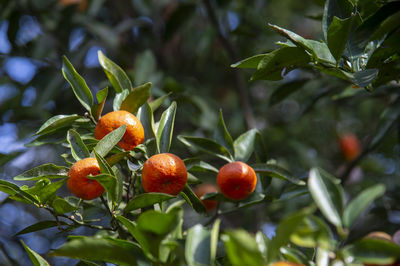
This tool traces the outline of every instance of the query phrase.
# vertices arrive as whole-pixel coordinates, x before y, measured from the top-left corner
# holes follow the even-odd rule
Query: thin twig
[[[239,95],[240,104],[243,110],[246,124],[246,127],[249,129],[254,128],[256,125],[255,121],[254,116],[249,103],[249,99],[245,84],[245,80],[240,72],[234,69],[234,74],[236,89]],[[234,46],[227,33],[223,34],[215,12],[210,1],[211,0],[203,0],[204,5],[206,9],[208,16],[211,22],[217,31],[220,40],[223,46],[227,52],[230,58],[233,62],[237,61],[239,57],[235,47]]]

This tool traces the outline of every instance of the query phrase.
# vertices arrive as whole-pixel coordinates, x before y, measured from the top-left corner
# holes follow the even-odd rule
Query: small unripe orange
[[[235,200],[241,200],[247,198],[255,189],[257,181],[257,177],[255,171],[250,166],[242,162],[238,161],[236,162],[228,163],[221,168],[217,176],[217,183],[220,190],[226,197]]]
[[[194,192],[198,198],[199,196],[200,200],[202,196],[209,193],[218,192],[218,190],[217,185],[204,183],[205,184],[201,184],[195,187]],[[215,200],[201,200],[207,211],[209,211],[215,208],[216,208],[218,202]]]
[[[347,161],[349,161],[353,160],[359,155],[361,151],[361,147],[360,143],[358,139],[354,134],[350,133],[347,133],[340,136],[339,143],[342,154]]]

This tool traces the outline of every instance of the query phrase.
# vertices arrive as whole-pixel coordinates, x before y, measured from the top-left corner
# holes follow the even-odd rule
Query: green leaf
[[[149,103],[145,102],[139,109],[137,114],[137,118],[139,119],[143,126],[145,134],[145,139],[147,140],[154,137],[155,136],[154,131],[154,121],[152,108],[150,107]]]
[[[285,29],[271,24],[267,24],[274,30],[281,35],[287,38],[297,45],[300,49],[300,47],[308,51],[313,56],[313,60],[318,61],[324,63],[330,64],[335,67],[336,61],[330,52],[328,46],[324,43],[313,40],[306,39],[295,33]],[[280,49],[291,48],[289,47],[285,47]]]
[[[49,220],[45,221],[41,221],[25,228],[14,235],[15,236],[34,232],[50,228],[63,225],[67,225],[68,224],[60,220],[57,224],[57,221],[52,221]]]
[[[252,167],[256,173],[267,175],[271,177],[282,179],[290,182],[297,185],[305,185],[304,181],[297,178],[295,176],[285,169],[277,165],[268,163],[264,164],[258,163],[260,164],[256,164],[252,165]]]
[[[108,262],[121,265],[137,265],[140,263],[146,263],[141,250],[135,243],[124,240],[110,238],[90,237],[81,237],[79,238],[74,238],[58,249],[50,252],[49,256],[61,256],[79,259]]]
[[[90,179],[98,181],[104,188],[109,196],[112,202],[115,203],[117,199],[117,194],[116,190],[117,186],[117,181],[115,176],[108,174],[98,174],[100,175],[92,176],[87,176],[88,179]]]
[[[224,233],[221,237],[225,245],[227,255],[230,262],[233,266],[253,265],[257,265],[262,266],[267,264],[259,249],[256,241],[254,237],[244,230],[240,229],[241,230],[230,230]]]
[[[124,210],[124,212],[127,212],[153,205],[157,203],[161,203],[162,202],[176,197],[174,196],[163,193],[145,193],[136,196],[129,201]]]
[[[133,236],[135,235],[134,230],[135,232],[135,228],[137,224],[133,221],[130,220],[123,216],[116,216],[116,219],[120,221],[128,230],[132,235]]]
[[[173,102],[168,109],[164,111],[161,117],[157,130],[156,136],[157,148],[159,153],[164,153],[169,152],[169,151],[171,144],[173,134],[173,130],[175,118],[176,110],[177,107],[176,102]]]
[[[114,174],[112,169],[111,167],[103,157],[94,150],[94,153],[95,157],[97,160],[98,161],[101,172],[101,173],[106,174],[112,175]]]
[[[100,156],[105,157],[122,138],[125,133],[126,129],[126,125],[123,125],[118,128],[112,131],[102,138],[96,145],[93,150],[97,152]]]
[[[343,204],[344,200],[343,191],[341,186],[336,184],[329,178],[325,176],[316,168],[312,168],[309,174],[308,187],[313,198],[316,204],[328,221],[329,221],[336,226],[342,227],[342,219],[341,217],[343,209]]]
[[[62,214],[74,211],[78,209],[78,207],[74,206],[64,199],[56,196],[56,198],[52,201],[51,206],[54,210],[56,214]]]
[[[215,132],[214,137],[216,141],[217,142],[222,145],[232,154],[234,153],[234,149],[232,137],[228,131],[223,118],[222,109],[220,109],[219,119],[216,131]]]
[[[130,152],[119,152],[121,153],[114,154],[106,158],[107,163],[111,166],[115,165],[116,164],[123,159],[128,156]]]
[[[254,150],[254,146],[256,138],[256,135],[258,131],[257,129],[252,129],[240,135],[233,143],[234,149],[234,156],[236,161],[240,161],[247,162]]]
[[[197,158],[186,158],[188,159],[184,159],[184,162],[188,171],[193,172],[200,172],[216,174],[218,173],[218,169],[211,165]]]
[[[149,103],[150,106],[153,111],[153,112],[157,110],[161,105],[164,101],[166,99],[170,96],[171,92],[168,93],[154,100]]]
[[[400,246],[390,241],[382,239],[374,238],[365,238],[357,242],[352,245],[345,247],[343,253],[354,258],[358,261],[367,264],[376,264],[389,265],[395,262],[396,258],[400,258]]]
[[[240,61],[231,65],[232,68],[257,68],[257,67],[262,60],[267,54],[259,54],[254,56],[253,56]]]
[[[210,231],[205,228],[200,224],[197,224],[189,229],[187,233],[186,241],[185,246],[185,255],[186,261],[189,266],[210,265],[211,263],[211,250],[210,243],[211,235]]]
[[[37,196],[38,196],[40,202],[43,204],[50,202],[55,198],[56,193],[67,180],[65,179],[58,181],[47,185],[35,193],[33,194]],[[31,193],[30,193],[30,194],[34,195]]]
[[[276,230],[276,234],[269,243],[267,253],[267,258],[269,262],[274,261],[278,255],[281,247],[285,245],[290,241],[290,237],[292,233],[296,231],[298,227],[303,221],[304,217],[306,217],[311,210],[305,209],[290,215],[282,220],[279,224]]]
[[[119,93],[123,91],[124,90],[129,90],[133,87],[131,82],[129,78],[125,72],[116,64],[104,55],[100,49],[98,52],[98,56],[99,62],[103,69],[107,77],[117,93]]]
[[[165,236],[171,232],[175,229],[178,223],[178,216],[174,213],[176,212],[164,213],[152,210],[150,210],[145,212],[140,215],[137,221],[137,225],[138,229],[145,232],[149,232],[157,235],[161,235]]]
[[[291,81],[289,81],[280,86],[272,93],[270,97],[269,104],[272,105],[276,104],[280,102],[289,96],[303,87],[309,80],[310,79],[306,79],[302,78],[304,79],[298,79]]]
[[[62,72],[65,78],[71,86],[72,89],[77,98],[82,105],[87,111],[91,112],[91,109],[93,105],[93,96],[90,90],[85,81],[76,71],[66,56],[63,56],[63,61]]]
[[[73,122],[82,117],[75,114],[71,115],[60,115],[54,116],[47,120],[39,129],[34,135],[42,135],[46,134],[51,133],[62,127],[64,127],[73,123]]]
[[[67,135],[67,140],[71,147],[71,151],[72,155],[76,161],[78,161],[85,158],[90,157],[90,154],[88,149],[82,140],[78,132],[73,129],[69,129]]]
[[[263,59],[259,63],[256,71],[251,78],[251,80],[257,80],[261,79],[270,80],[281,80],[283,77],[282,73],[284,68],[289,68],[305,66],[311,61],[309,55],[305,52],[303,48],[295,47],[284,47],[275,50],[265,55]]]
[[[1,191],[10,195],[10,199],[11,198],[18,201],[23,202],[30,204],[33,204],[38,202],[38,200],[28,193],[22,190],[16,185],[10,182],[4,180],[0,180],[0,191]]]
[[[200,150],[201,151],[208,153],[225,160],[228,162],[232,162],[234,160],[232,156],[228,150],[223,146],[213,140],[205,138],[194,137],[190,136],[183,136],[182,135],[178,136],[178,138],[181,142],[185,144],[186,146],[195,148]]]
[[[39,180],[43,178],[54,179],[59,178],[63,178],[67,177],[68,172],[68,168],[63,166],[59,166],[49,163],[51,164],[45,164],[38,166],[23,173],[19,175],[14,177],[13,179],[19,181],[35,180]]]
[[[331,244],[332,234],[328,225],[321,219],[315,216],[310,215],[303,218],[302,222],[298,226],[295,231],[291,234],[290,239],[293,243],[297,245],[302,247],[313,248],[323,248],[328,250],[332,248],[333,244]]]
[[[129,95],[130,92],[131,91],[126,89],[121,92],[116,94],[113,101],[113,111],[120,110],[120,107],[125,98]]]
[[[210,261],[212,266],[216,265],[216,260],[217,252],[218,242],[220,227],[221,220],[219,219],[217,219],[214,223],[211,230],[211,241],[210,248]]]
[[[116,195],[116,205],[113,206],[116,207],[117,207],[119,203],[121,203],[123,197],[124,189],[124,176],[122,176],[121,172],[117,166],[113,166],[112,169],[114,175],[116,179],[115,191]]]
[[[152,84],[153,83],[149,82],[132,89],[127,96],[122,102],[120,106],[120,110],[124,110],[129,112],[133,114],[135,114],[141,106],[145,103],[146,103],[150,96],[150,92]]]
[[[180,193],[191,207],[197,212],[201,213],[205,213],[206,211],[205,207],[201,200],[197,197],[190,187],[186,183],[185,187],[181,193]]]
[[[349,203],[346,207],[343,214],[343,222],[345,227],[350,228],[357,219],[375,199],[381,196],[385,193],[385,187],[383,184],[379,184],[368,188],[364,190],[353,199]]]
[[[328,40],[329,30],[329,28],[331,24],[334,19],[334,17],[336,17],[340,19],[345,19],[350,17],[353,10],[353,6],[351,2],[348,0],[327,0],[325,3],[324,12],[322,22],[322,28],[325,40]]]
[[[350,18],[341,19],[335,16],[334,16],[328,30],[327,39],[328,46],[334,58],[338,61],[341,57],[345,48],[346,44],[348,41],[348,36],[349,36],[354,16],[348,17]]]
[[[27,252],[30,259],[34,266],[50,266],[50,265],[46,260],[33,250],[26,245],[22,240],[20,240],[26,252]]]
[[[357,86],[362,87],[366,87],[370,85],[376,78],[378,76],[379,70],[374,68],[375,69],[367,69],[359,71],[354,73],[354,77],[352,80]]]
[[[98,103],[93,105],[91,111],[91,113],[95,120],[97,121],[100,119],[106,99],[108,95],[108,87],[105,87],[105,88],[97,92],[96,95],[97,101]]]

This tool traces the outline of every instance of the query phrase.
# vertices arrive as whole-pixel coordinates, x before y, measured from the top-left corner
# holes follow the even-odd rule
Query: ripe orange
[[[144,139],[144,130],[142,125],[140,121],[132,114],[126,111],[119,110],[111,112],[101,117],[96,126],[95,131],[95,138],[100,140],[107,134],[123,125],[127,125],[126,131],[124,135],[118,145],[125,150],[129,151],[134,149],[139,144],[143,143]]]
[[[78,5],[78,10],[82,12],[86,10],[88,5],[88,1],[86,0],[59,0],[59,3],[64,6],[67,6],[75,4]]]
[[[304,266],[304,264],[295,263],[286,261],[279,261],[274,263],[270,266]]]
[[[105,190],[100,183],[95,180],[87,178],[88,175],[92,175],[94,176],[100,174],[100,168],[98,163],[95,158],[87,158],[80,160],[73,164],[68,173],[69,177],[67,181],[67,185],[72,193],[76,196],[85,200],[90,200],[98,197],[102,195]]]
[[[354,159],[359,155],[361,151],[361,147],[360,143],[355,135],[351,133],[346,133],[341,136],[339,140],[340,148],[343,155],[347,161],[350,161]]]
[[[201,184],[195,187],[194,192],[197,196],[198,197],[200,198],[204,195],[208,193],[218,192],[218,190],[217,185],[204,183],[205,184]],[[215,208],[216,208],[218,202],[214,200],[201,200],[207,211],[209,211]]]
[[[241,200],[247,198],[254,190],[256,186],[257,180],[256,174],[254,170],[249,166],[245,163],[239,161],[226,164],[219,171],[217,178],[217,183],[219,187],[221,192],[228,198],[235,200]]]
[[[184,188],[187,181],[187,172],[186,167],[183,161],[177,156],[173,154],[169,153],[163,153],[161,154],[153,155],[144,163],[142,173],[142,186],[146,192],[157,192],[175,195],[179,194]]]

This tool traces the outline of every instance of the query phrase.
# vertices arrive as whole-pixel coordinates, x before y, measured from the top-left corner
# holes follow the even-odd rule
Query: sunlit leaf
[[[52,117],[45,122],[39,129],[35,134],[36,135],[42,135],[46,134],[51,133],[62,127],[64,127],[71,124],[76,120],[82,117],[75,114],[73,115],[59,115]]]
[[[173,133],[174,124],[177,105],[176,106],[176,102],[173,102],[167,110],[165,110],[161,117],[157,130],[156,136],[157,146],[159,153],[164,153],[169,152],[169,151],[171,144]]]
[[[150,92],[152,84],[153,83],[149,82],[132,89],[127,96],[122,102],[120,106],[120,110],[124,110],[134,114],[138,111],[139,107],[146,103],[148,99],[150,96]]]
[[[78,161],[85,158],[90,157],[90,154],[88,149],[82,140],[78,132],[72,129],[69,129],[67,135],[67,140],[71,147],[71,151],[72,155],[76,161]]]
[[[117,93],[118,93],[122,92],[125,88],[125,90],[129,90],[133,87],[131,82],[129,78],[123,70],[116,64],[104,55],[100,49],[98,52],[98,56],[99,62],[107,76],[110,82],[114,88]]]

